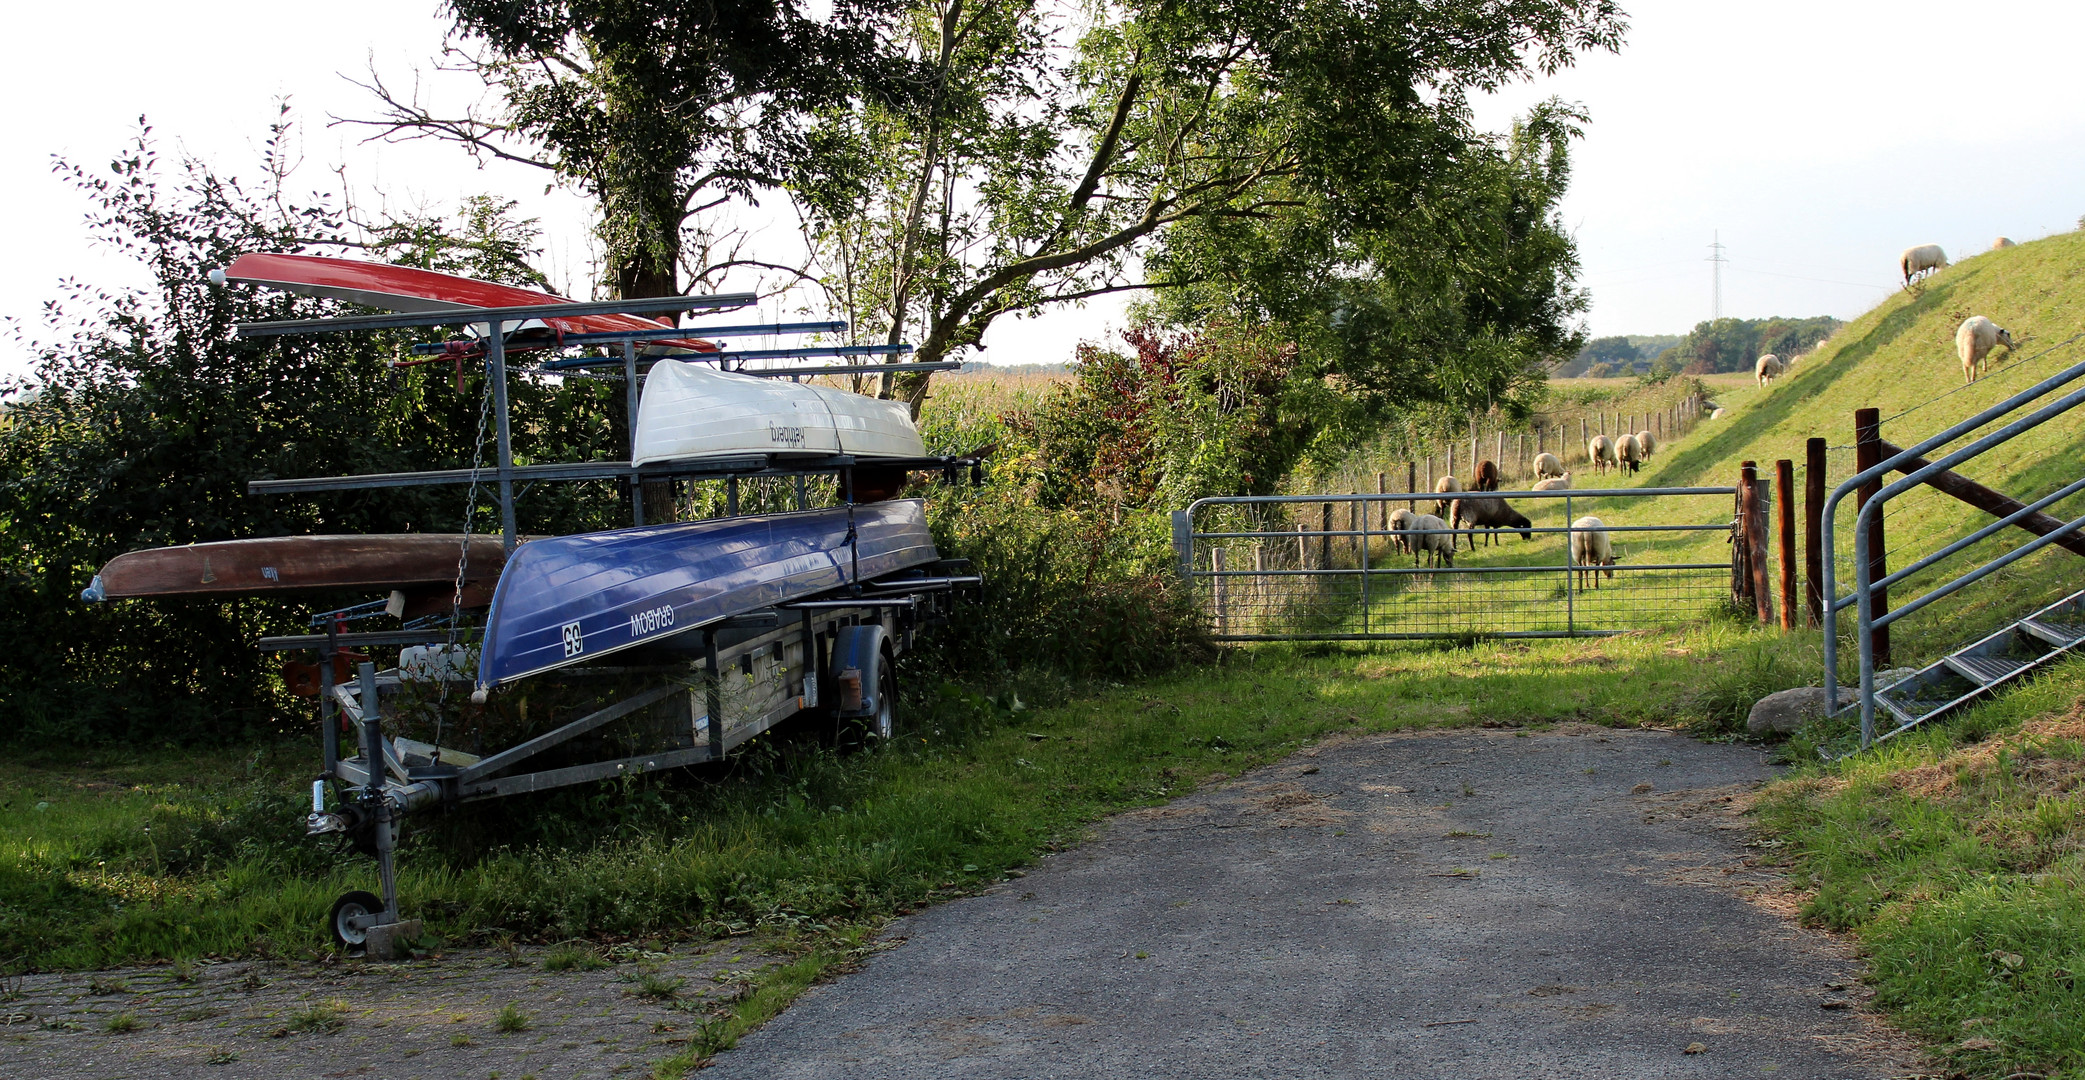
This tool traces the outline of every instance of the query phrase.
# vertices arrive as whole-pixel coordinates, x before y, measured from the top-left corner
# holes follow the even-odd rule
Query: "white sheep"
[[[2000,236],[1995,238],[1991,245],[1991,250],[2000,250],[2016,246],[2015,242],[2004,236]]]
[[[1434,489],[1436,493],[1459,493],[1465,490],[1463,485],[1454,475],[1447,475],[1440,478]],[[1452,507],[1455,500],[1438,500],[1434,505],[1434,514],[1445,519],[1452,513]]]
[[[1956,336],[1956,345],[1966,383],[1980,378],[1982,365],[1993,348],[2000,343],[2012,350],[2015,346],[2009,332],[1984,316],[1972,316],[1960,324]]]
[[[1656,438],[1650,430],[1636,432],[1636,438],[1646,460],[1655,453],[1657,446]]]
[[[1391,533],[1393,542],[1400,551],[1410,553],[1415,551],[1412,534],[1418,515],[1414,511],[1404,508],[1396,508],[1388,515],[1388,527]]]
[[[1759,386],[1764,387],[1783,374],[1785,367],[1779,357],[1773,354],[1766,354],[1758,358],[1755,367],[1755,377]]]
[[[1917,278],[1929,272],[1936,272],[1950,266],[1942,248],[1936,244],[1926,244],[1906,249],[1900,257],[1900,267],[1906,289]]]
[[[1599,517],[1583,516],[1571,524],[1572,557],[1574,564],[1579,567],[1579,587],[1597,589],[1599,576],[1602,569],[1610,580],[1615,576],[1611,568],[1615,563],[1609,536],[1603,521]]]
[[[1588,442],[1588,458],[1599,473],[1611,467],[1620,467],[1614,443],[1607,435],[1594,435]]]
[[[1413,525],[1415,567],[1419,565],[1420,554],[1430,555],[1430,565],[1452,567],[1456,544],[1454,535],[1445,521],[1439,517],[1431,514],[1417,515]]]
[[[1633,476],[1640,468],[1644,452],[1633,433],[1625,433],[1619,436],[1616,445],[1617,455],[1621,468]]]
[[[1540,480],[1532,486],[1531,490],[1540,491],[1563,490],[1571,489],[1571,475],[1567,472],[1559,476]]]
[[[1565,475],[1565,471],[1561,462],[1555,454],[1543,452],[1537,455],[1534,460],[1534,466],[1538,479]]]
[[[1721,420],[1726,414],[1726,410],[1720,407],[1713,410],[1707,419],[1714,420]]]

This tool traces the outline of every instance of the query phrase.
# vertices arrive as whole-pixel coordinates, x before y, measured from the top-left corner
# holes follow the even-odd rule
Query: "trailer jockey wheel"
[[[336,900],[332,907],[328,922],[334,940],[343,947],[359,947],[367,940],[367,926],[358,928],[350,925],[352,919],[380,914],[384,909],[383,900],[370,892],[358,890],[346,893]]]

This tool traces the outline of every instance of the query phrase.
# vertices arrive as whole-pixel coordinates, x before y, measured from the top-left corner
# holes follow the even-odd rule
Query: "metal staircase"
[[[2078,592],[1943,658],[1916,673],[1875,694],[1875,701],[1895,719],[1897,727],[1875,737],[1879,742],[1944,715],[2075,651],[2085,640],[2085,591]]]

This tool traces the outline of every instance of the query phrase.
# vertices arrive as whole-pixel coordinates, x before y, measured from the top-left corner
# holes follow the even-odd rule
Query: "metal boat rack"
[[[736,482],[741,477],[838,474],[851,490],[851,472],[859,465],[851,455],[755,454],[736,459],[661,463],[637,468],[628,461],[582,462],[516,466],[513,459],[508,387],[507,331],[544,318],[625,313],[633,307],[682,310],[723,311],[749,306],[758,299],[753,293],[722,294],[352,316],[237,324],[237,337],[254,337],[468,324],[478,336],[469,347],[485,357],[496,425],[496,459],[492,468],[251,481],[249,493],[265,494],[472,483],[489,475],[497,480],[503,544],[510,553],[516,545],[515,482],[623,479],[634,489],[650,478],[709,477],[727,480],[730,511],[736,512]],[[625,380],[625,404],[634,460],[640,379],[638,343],[658,339],[689,339],[716,332],[805,333],[834,332],[846,324],[831,321],[706,328],[696,326],[562,335],[555,342],[593,347],[618,346]],[[958,361],[917,364],[865,364],[745,369],[743,360],[909,351],[910,346],[843,346],[799,349],[673,354],[678,358],[718,363],[742,374],[775,377],[861,372],[951,370],[961,367]],[[875,460],[874,467],[938,472],[951,481],[962,471],[980,480],[981,460],[973,456]],[[634,525],[643,525],[643,499],[633,490],[631,500]],[[414,352],[449,349],[451,343],[415,345]]]
[[[700,626],[663,640],[645,660],[619,667],[561,669],[570,676],[636,677],[655,684],[485,756],[382,733],[385,699],[407,691],[409,682],[447,688],[468,681],[455,657],[480,630],[453,625],[350,633],[343,619],[324,619],[325,633],[265,637],[258,646],[268,652],[316,651],[325,770],[314,786],[310,834],[337,834],[377,860],[382,895],[351,891],[335,903],[327,924],[338,942],[385,954],[418,930],[399,915],[394,853],[398,820],[412,810],[556,788],[616,776],[714,761],[790,716],[814,709],[883,737],[892,730],[893,657],[909,648],[918,629],[943,619],[954,591],[979,582],[962,560],[945,561]],[[516,466],[512,455],[506,331],[538,318],[626,313],[632,306],[717,311],[753,304],[751,293],[343,317],[239,325],[240,337],[470,324],[477,341],[420,345],[413,352],[485,358],[496,425],[497,455],[492,468],[252,481],[249,492],[274,494],[455,484],[496,478],[504,547],[516,548],[515,483],[619,479],[633,487],[653,479],[692,477],[726,480],[728,513],[737,514],[737,481],[743,477],[838,475],[851,507],[855,469],[932,471],[953,483],[964,471],[981,480],[981,455],[859,460],[850,455],[768,453],[633,467],[629,460]],[[634,451],[642,340],[692,338],[719,331],[762,334],[836,332],[842,322],[688,327],[572,335],[524,347],[619,346]],[[875,370],[954,370],[956,362],[745,369],[744,360],[909,352],[909,347],[875,347],[676,354],[771,378]],[[653,752],[574,761],[576,741],[620,721],[644,722],[663,734]],[[428,646],[432,670],[379,669],[352,649]],[[351,655],[359,661],[351,685],[338,685],[335,665]],[[643,525],[643,498],[632,490],[633,524]],[[353,730],[360,746],[344,756],[342,730]],[[545,755],[562,748],[565,761],[541,764]],[[329,810],[328,784],[344,787]]]

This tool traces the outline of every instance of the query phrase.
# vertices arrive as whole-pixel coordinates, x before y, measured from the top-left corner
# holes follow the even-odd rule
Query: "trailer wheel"
[[[887,639],[882,646],[876,687],[877,707],[869,725],[871,735],[878,740],[888,740],[893,736],[897,688],[894,656]]]
[[[384,909],[382,900],[370,892],[358,890],[346,893],[337,899],[333,905],[328,920],[328,926],[336,942],[344,947],[360,946],[366,941],[367,929],[350,926],[350,919],[381,913]]]

